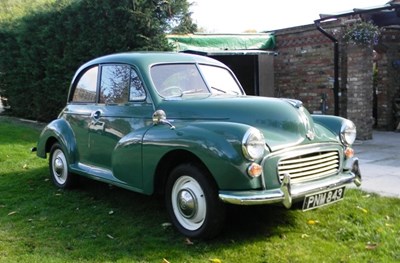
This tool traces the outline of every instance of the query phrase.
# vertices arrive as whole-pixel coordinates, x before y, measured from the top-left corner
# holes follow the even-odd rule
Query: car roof
[[[152,65],[159,64],[184,63],[196,63],[213,65],[227,68],[224,64],[214,59],[204,56],[192,54],[172,52],[142,52],[129,52],[112,54],[99,57],[89,61],[84,64],[76,71],[69,88],[70,92],[74,84],[77,80],[80,75],[88,69],[96,65],[103,64],[126,64],[133,65],[141,71],[142,77],[150,69]]]
[[[84,64],[78,71],[82,69],[96,64],[115,63],[121,63],[132,64],[144,67],[147,67],[154,64],[165,63],[200,63],[211,64],[221,66],[225,66],[220,62],[211,58],[199,55],[190,54],[173,52],[128,52],[124,53],[120,53],[103,56],[92,60]]]

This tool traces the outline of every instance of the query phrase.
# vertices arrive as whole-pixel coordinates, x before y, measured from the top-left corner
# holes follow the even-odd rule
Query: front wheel
[[[224,220],[225,212],[225,207],[218,197],[218,191],[215,183],[208,178],[208,173],[196,166],[189,164],[185,164],[177,167],[172,171],[167,181],[166,190],[166,206],[170,217],[173,224],[180,232],[186,236],[194,238],[212,238],[220,232]]]
[[[63,189],[70,188],[75,184],[76,180],[75,176],[69,172],[69,167],[67,159],[65,154],[60,144],[56,143],[51,147],[50,153],[49,162],[50,175],[52,179],[54,184],[58,187]]]

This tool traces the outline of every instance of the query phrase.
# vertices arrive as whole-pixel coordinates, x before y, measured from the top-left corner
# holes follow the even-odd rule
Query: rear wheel
[[[71,174],[69,170],[69,167],[67,159],[63,149],[62,148],[59,143],[55,143],[51,148],[50,153],[49,163],[50,175],[52,179],[54,184],[58,187],[63,189],[70,188],[75,184],[76,180],[75,175]]]
[[[166,206],[172,222],[179,231],[186,236],[196,238],[211,238],[218,234],[222,228],[225,214],[225,205],[219,200],[217,187],[213,181],[208,178],[208,173],[196,166],[189,164],[184,164],[175,168],[171,173],[167,181],[166,190]]]

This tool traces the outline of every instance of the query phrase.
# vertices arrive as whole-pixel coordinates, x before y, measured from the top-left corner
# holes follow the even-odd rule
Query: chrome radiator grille
[[[285,174],[290,174],[291,182],[294,183],[302,182],[321,178],[337,173],[340,165],[339,157],[339,153],[336,151],[330,151],[328,152],[319,152],[303,155],[293,157],[285,159],[281,159],[278,164],[278,171],[280,180],[282,181]]]

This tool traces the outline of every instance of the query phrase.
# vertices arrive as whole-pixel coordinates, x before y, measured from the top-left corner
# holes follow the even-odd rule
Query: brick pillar
[[[357,139],[364,140],[372,139],[373,115],[373,50],[371,47],[367,47],[360,45],[349,44],[347,47],[347,86],[346,84],[347,92],[347,118],[353,121],[357,128]]]
[[[390,59],[386,52],[378,53],[376,61],[378,75],[377,73],[376,88],[377,110],[376,129],[392,130],[390,127],[392,116],[392,109],[391,104],[392,100],[390,92],[392,87],[390,81],[390,74],[389,76],[390,68]]]
[[[379,129],[392,130],[397,128],[399,121],[399,114],[396,110],[396,100],[400,99],[400,32],[396,27],[391,28],[386,28],[381,37],[382,49],[378,50],[379,55],[377,62],[378,67],[377,96],[377,113],[378,117],[377,122]]]

